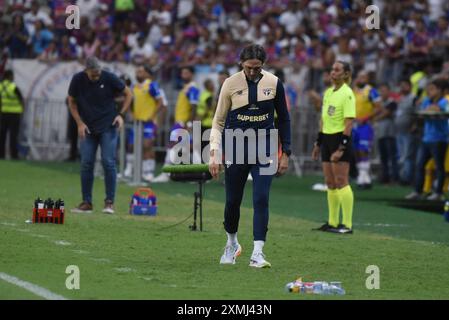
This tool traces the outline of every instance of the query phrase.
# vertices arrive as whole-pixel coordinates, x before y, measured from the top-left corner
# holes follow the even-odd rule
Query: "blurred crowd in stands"
[[[104,61],[115,61],[151,66],[159,82],[167,82],[179,76],[181,68],[206,66],[217,72],[236,67],[239,51],[247,43],[256,43],[265,47],[268,55],[267,67],[283,77],[292,107],[303,107],[301,97],[308,97],[319,111],[321,94],[330,83],[329,71],[335,60],[350,62],[354,70],[353,86],[357,97],[359,124],[371,123],[373,129],[372,136],[376,137],[383,171],[381,180],[387,183],[391,181],[412,183],[418,143],[422,134],[415,124],[413,115],[424,103],[428,105],[428,85],[439,91],[435,103],[448,96],[449,70],[449,2],[444,0],[408,0],[396,1],[374,0],[269,0],[81,0],[0,0],[0,49],[9,59],[32,58],[48,63],[71,60],[82,60],[93,55]],[[76,4],[80,11],[80,29],[66,29],[66,6]],[[365,12],[368,5],[377,5],[380,22],[379,29],[368,29],[366,22],[372,12]],[[372,180],[359,177],[362,185],[370,185]],[[370,157],[369,150],[358,158]],[[370,169],[363,165],[362,172]]]
[[[165,80],[171,78],[174,72],[185,66],[219,65],[225,68],[235,65],[239,51],[246,43],[256,43],[265,46],[269,56],[268,63],[270,67],[283,69],[288,79],[299,91],[312,88],[318,91],[323,89],[322,75],[336,59],[350,62],[356,71],[363,69],[372,73],[373,81],[397,84],[404,74],[409,74],[428,63],[438,70],[449,69],[449,49],[449,2],[441,0],[366,1],[360,0],[272,0],[268,1],[244,0],[67,0],[0,0],[0,45],[7,50],[10,58],[34,58],[49,62],[55,61],[81,59],[94,55],[105,61],[119,61],[139,64],[146,62],[161,70]],[[76,3],[80,12],[80,29],[66,30],[66,6]],[[380,30],[366,30],[366,18],[370,15],[364,11],[370,3],[379,7],[380,21]]]

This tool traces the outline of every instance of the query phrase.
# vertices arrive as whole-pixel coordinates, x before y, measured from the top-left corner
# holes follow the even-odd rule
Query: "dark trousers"
[[[77,124],[72,115],[70,114],[69,113],[68,126],[68,138],[70,142],[70,150],[69,157],[68,159],[73,161],[77,159],[79,155],[78,150],[78,129]]]
[[[422,142],[418,150],[417,156],[416,173],[417,174],[416,178],[415,191],[421,193],[423,190],[425,171],[425,166],[428,160],[432,158],[434,159],[436,168],[436,176],[437,182],[436,187],[434,191],[439,194],[443,194],[443,188],[445,177],[445,171],[444,166],[447,143],[445,142],[440,142],[428,143]]]
[[[5,159],[6,139],[9,131],[9,138],[10,154],[12,159],[18,159],[18,140],[20,125],[21,118],[21,114],[13,113],[2,113],[0,117],[1,118],[0,125],[0,159]]]
[[[116,188],[116,155],[118,136],[118,131],[114,126],[102,133],[96,134],[87,134],[85,139],[82,139],[80,144],[81,164],[81,184],[83,201],[92,203],[92,194],[94,179],[94,168],[97,149],[99,145],[101,149],[101,156],[105,177],[104,179],[106,192],[106,196],[105,200],[109,200],[114,201]]]
[[[381,182],[398,181],[399,179],[397,157],[397,152],[396,139],[393,137],[387,137],[378,139],[378,144],[381,163],[382,169],[382,175]]]
[[[250,171],[253,178],[253,206],[254,210],[253,221],[253,231],[254,241],[265,241],[268,228],[269,212],[268,208],[269,198],[269,192],[273,175],[260,175],[260,165],[232,164],[225,168],[225,176],[226,202],[224,216],[224,226],[227,233],[237,233],[240,216],[240,207],[244,192],[245,185]]]

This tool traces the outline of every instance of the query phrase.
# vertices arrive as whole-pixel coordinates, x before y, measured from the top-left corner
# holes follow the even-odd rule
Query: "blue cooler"
[[[152,189],[148,188],[138,188],[131,198],[130,208],[129,213],[133,215],[144,215],[155,216],[157,213],[157,208],[156,197]]]

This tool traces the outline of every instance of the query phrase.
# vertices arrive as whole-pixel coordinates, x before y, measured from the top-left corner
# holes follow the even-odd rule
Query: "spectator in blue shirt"
[[[415,191],[408,195],[406,199],[419,199],[423,197],[422,193],[424,184],[425,166],[428,160],[433,158],[436,166],[436,184],[432,194],[427,197],[427,200],[444,200],[443,187],[445,176],[444,164],[447,145],[447,141],[449,133],[448,121],[446,118],[442,119],[430,119],[424,120],[424,129],[421,144],[418,150],[416,170],[417,175],[415,183]],[[441,79],[436,79],[427,86],[427,96],[423,101],[420,107],[420,111],[449,112],[449,104],[448,100],[444,98],[445,81]]]
[[[32,38],[32,40],[33,54],[36,56],[40,55],[49,45],[53,39],[54,36],[52,32],[47,29],[41,20],[37,20],[35,24],[35,33]]]

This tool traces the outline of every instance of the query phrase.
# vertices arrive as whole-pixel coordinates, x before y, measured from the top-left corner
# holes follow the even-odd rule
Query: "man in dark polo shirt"
[[[105,177],[106,197],[103,212],[108,213],[114,213],[114,201],[116,186],[116,150],[118,138],[118,130],[123,124],[123,118],[125,113],[129,108],[132,101],[132,94],[129,88],[115,75],[101,69],[99,62],[94,56],[86,59],[85,70],[74,75],[69,86],[68,95],[69,109],[77,124],[80,141],[81,171],[82,203],[70,211],[75,212],[92,212],[92,193],[94,177],[94,167],[97,148],[101,147],[101,156]],[[117,111],[114,97],[122,93],[126,96],[121,111]]]

